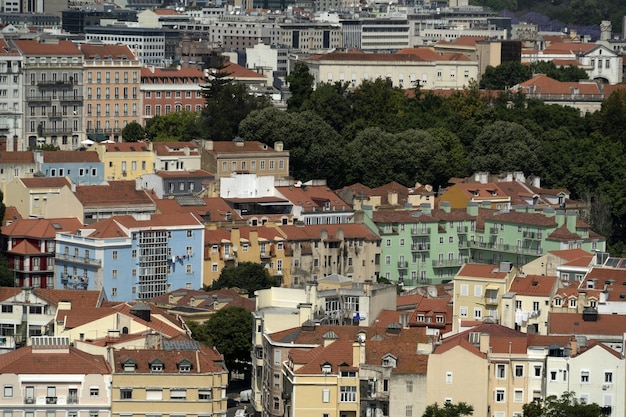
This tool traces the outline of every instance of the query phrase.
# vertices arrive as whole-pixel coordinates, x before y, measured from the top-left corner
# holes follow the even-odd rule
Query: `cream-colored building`
[[[480,321],[489,318],[496,322],[500,321],[502,296],[508,291],[511,282],[516,275],[517,269],[504,261],[501,265],[479,264],[465,264],[459,271],[454,279],[454,296],[453,329],[457,330],[462,327],[462,321]]]
[[[26,218],[31,217],[53,218],[58,217],[74,217],[82,219],[82,206],[73,194],[71,189],[72,185],[68,179],[64,177],[54,177],[52,178],[16,178],[7,184],[4,202],[7,206],[14,206],[22,216]]]
[[[478,80],[478,61],[469,59],[464,54],[456,53],[440,55],[429,48],[408,48],[392,54],[353,52],[337,52],[298,59],[308,65],[310,73],[314,78],[315,85],[322,83],[347,82],[353,88],[357,87],[365,80],[373,81],[379,78],[389,80],[393,86],[408,89],[415,87],[417,81],[423,89],[461,89],[468,86],[471,80]]]
[[[95,141],[101,141],[106,139],[118,142],[122,141],[122,130],[128,123],[139,120],[140,97],[139,93],[141,64],[127,45],[111,45],[86,43],[79,46],[84,57],[85,87],[85,121],[88,139]]]
[[[547,335],[547,330],[548,314],[551,309],[552,300],[557,290],[559,282],[556,276],[526,275],[519,275],[514,278],[508,292],[503,295],[501,302],[501,311],[502,313],[500,323],[510,328],[514,328],[525,333]]]
[[[165,417],[183,416],[196,417],[210,415],[218,416],[226,414],[226,387],[228,383],[228,373],[223,364],[223,358],[214,350],[192,341],[180,341],[178,342],[166,342],[159,348],[116,350],[112,352],[111,416],[116,417],[126,416],[139,417],[146,417],[158,414]]]
[[[153,172],[153,158],[152,143],[145,142],[108,143],[104,142],[93,145],[90,149],[97,152],[100,160],[104,165],[104,177],[107,181],[114,180],[133,180],[145,174]]]

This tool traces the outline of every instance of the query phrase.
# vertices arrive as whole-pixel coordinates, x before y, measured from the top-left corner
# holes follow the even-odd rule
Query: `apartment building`
[[[0,140],[6,141],[6,149],[8,152],[17,151],[27,151],[27,146],[24,140],[24,104],[23,97],[24,93],[23,84],[23,60],[22,56],[17,49],[13,48],[5,39],[0,39],[0,85],[2,85],[2,90],[0,90]]]
[[[223,357],[214,350],[193,341],[180,341],[164,341],[162,346],[145,349],[120,349],[112,352],[111,411],[112,416],[131,416],[136,417],[156,414],[179,415],[182,411],[188,417],[199,417],[207,415],[226,415],[226,389],[228,382],[228,371],[223,364]]]
[[[141,69],[141,92],[143,107],[141,116],[143,124],[151,117],[167,114],[176,111],[187,111],[200,112],[204,106],[205,101],[201,86],[204,82],[204,73],[196,68],[157,68],[150,66]]]
[[[86,353],[71,346],[69,339],[65,337],[40,336],[32,338],[32,346],[24,347],[1,356],[0,373],[4,387],[4,395],[0,405],[0,410],[6,415],[11,414],[20,409],[25,415],[56,415],[60,413],[69,413],[79,417],[111,417],[111,369],[104,356]]]
[[[332,24],[320,22],[310,22],[308,23],[282,23],[279,25],[280,29],[280,44],[288,46],[291,51],[305,54],[314,53],[323,53],[335,49],[343,47],[341,31],[341,26],[338,24]]]
[[[199,147],[195,142],[156,142],[152,144],[153,156],[153,169],[156,171],[192,171],[201,169],[201,159]]]
[[[194,215],[154,215],[140,221],[131,216],[119,216],[98,222],[74,232],[62,233],[57,234],[56,269],[56,281],[60,288],[91,289],[103,289],[108,299],[115,301],[128,301],[136,299],[148,299],[162,294],[175,288],[188,288],[193,289],[202,287],[203,268],[204,226]],[[129,271],[128,264],[133,266]]]
[[[153,172],[153,143],[149,142],[111,143],[103,143],[101,142],[89,148],[96,152],[104,167],[103,177],[108,181],[123,180],[134,180],[142,175]]]
[[[239,138],[234,138],[233,141],[218,141],[206,140],[202,149],[202,169],[215,174],[216,181],[225,177],[229,177],[234,173],[245,173],[256,174],[260,176],[272,176],[276,179],[284,178],[289,176],[289,151],[285,150],[282,142],[276,142],[273,147],[257,141],[245,141]]]
[[[43,143],[59,146],[62,150],[78,149],[85,138],[85,130],[83,125],[84,109],[83,93],[84,89],[83,72],[83,55],[73,42],[55,39],[40,39],[38,40],[12,40],[13,45],[21,52],[23,60],[24,131],[28,147],[35,148]]]
[[[66,177],[39,178],[34,177],[32,178],[16,178],[7,184],[5,197],[4,201],[6,205],[15,207],[23,218],[52,218],[71,217],[82,218],[82,213],[81,208],[68,203],[75,201],[71,188],[71,184]],[[60,199],[66,200],[66,204],[50,204],[48,203]]]
[[[42,151],[36,150],[34,154],[35,161],[38,167],[38,172],[42,173],[45,178],[68,178],[73,184],[88,185],[92,185],[101,184],[104,180],[104,165],[95,152],[72,151]]]
[[[8,225],[2,227],[2,234],[8,238],[7,257],[10,268],[14,271],[15,287],[54,288],[55,244],[56,233],[62,231],[72,231],[82,226],[80,221],[76,218],[51,218],[47,219],[19,219]]]
[[[280,44],[281,34],[279,23],[275,20],[264,17],[246,16],[230,16],[223,16],[217,21],[211,25],[209,36],[209,41],[216,45],[220,45],[227,50],[242,50],[253,47],[259,43],[264,43],[270,45]]]
[[[508,327],[521,331],[525,333],[547,335],[547,328],[548,314],[559,283],[556,275],[551,276],[533,275],[526,274],[521,276],[516,276],[511,283],[507,293],[502,298],[503,307],[500,305],[501,319],[500,323]]]
[[[307,64],[316,84],[323,83],[348,82],[352,88],[359,86],[364,80],[372,81],[380,78],[388,80],[395,86],[402,88],[413,88],[418,81],[422,88],[431,89],[460,89],[467,85],[472,80],[476,80],[478,76],[478,63],[462,54],[454,53],[440,55],[428,48],[410,48],[403,46],[395,53],[368,53],[355,51],[343,52],[335,52],[298,59]]]
[[[6,196],[6,188],[7,184],[16,178],[25,177],[31,177],[37,170],[37,166],[34,159],[34,153],[31,151],[8,151],[0,153],[0,188]]]
[[[140,78],[141,64],[127,45],[94,44],[86,43],[78,45],[84,57],[85,87],[85,106],[86,110],[85,123],[88,139],[99,142],[105,140],[122,142],[121,131],[129,123],[138,120],[140,109]]]

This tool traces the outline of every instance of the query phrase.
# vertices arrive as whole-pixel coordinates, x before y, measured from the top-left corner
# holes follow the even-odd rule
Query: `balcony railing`
[[[46,404],[57,404],[57,397],[46,397]]]
[[[75,102],[84,100],[82,95],[75,95],[73,96],[62,96],[58,99],[62,102]]]
[[[35,399],[31,397],[28,397],[24,399],[24,404],[33,404],[35,403]]]
[[[37,84],[38,87],[43,88],[71,88],[75,85],[73,81],[62,80],[56,81],[53,80],[49,81],[45,80],[47,81],[39,81]]]
[[[43,128],[39,130],[39,131],[42,136],[53,135],[70,135],[73,133],[73,129],[68,127],[58,127],[54,128]]]
[[[76,397],[68,397],[67,399],[67,403],[70,404],[78,404],[78,398]]]
[[[458,226],[457,229],[456,228],[458,234],[467,234],[468,232],[468,227],[466,226]]]
[[[437,260],[433,260],[432,263],[433,268],[455,267],[461,266],[462,265],[467,262],[467,258],[458,258],[460,259]]]
[[[542,240],[542,236],[544,235],[540,232],[533,232],[525,231],[527,232],[523,232],[523,237],[524,239],[535,240]]]
[[[101,260],[95,258],[75,256],[67,254],[61,253],[57,253],[56,256],[57,259],[71,262],[84,264],[88,265],[92,265],[101,266]]]
[[[408,261],[398,261],[397,264],[398,268],[401,269],[407,269],[408,267]]]
[[[430,250],[430,243],[413,243],[411,246],[411,251],[414,252],[426,252]]]
[[[411,235],[414,236],[429,236],[431,231],[431,229],[429,228],[411,228]]]
[[[543,254],[543,248],[529,248],[521,247],[516,245],[504,244],[490,243],[470,241],[463,242],[463,246],[459,245],[460,248],[464,248],[477,249],[489,251],[510,253],[528,255],[539,256]]]

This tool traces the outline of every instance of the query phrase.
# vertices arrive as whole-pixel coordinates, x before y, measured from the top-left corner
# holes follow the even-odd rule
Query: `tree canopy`
[[[248,291],[249,296],[253,297],[256,290],[269,288],[278,284],[277,280],[268,273],[264,266],[258,263],[246,262],[241,262],[236,266],[223,268],[218,278],[209,289],[214,290],[225,288],[238,288]]]
[[[575,392],[564,392],[560,397],[554,396],[548,396],[544,401],[536,400],[523,406],[523,417],[560,417],[564,416],[571,417],[599,417],[603,415],[601,407],[595,403],[588,404],[576,397]]]
[[[250,353],[252,347],[251,336],[253,321],[252,313],[241,307],[226,307],[215,312],[206,323],[206,332],[212,343],[220,353],[224,355],[224,360],[229,371],[249,372]]]
[[[432,404],[427,406],[424,413],[423,413],[422,417],[458,417],[469,416],[473,415],[473,406],[469,405],[464,402],[460,402],[455,404],[450,402],[445,402],[442,407],[437,403]]]
[[[132,121],[125,126],[122,130],[122,137],[125,142],[136,142],[145,139],[146,134],[144,128],[138,122]]]

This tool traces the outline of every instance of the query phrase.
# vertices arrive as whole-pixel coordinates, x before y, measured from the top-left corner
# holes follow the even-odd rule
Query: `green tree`
[[[206,104],[202,112],[204,138],[219,141],[233,140],[239,133],[239,123],[245,119],[250,112],[270,106],[269,98],[264,96],[258,96],[251,94],[246,85],[235,82],[223,66],[214,70],[203,89]]]
[[[310,110],[318,115],[338,132],[342,131],[343,127],[352,122],[354,115],[351,100],[351,94],[348,88],[349,83],[334,82],[336,83],[321,83],[312,93],[302,107],[302,110]]]
[[[314,77],[310,74],[308,66],[302,62],[297,62],[292,70],[286,79],[289,85],[289,89],[291,93],[291,97],[287,101],[289,111],[295,111],[299,110],[312,94],[313,90]]]
[[[145,131],[143,127],[138,122],[132,121],[125,126],[122,130],[122,137],[124,141],[129,142],[136,142],[145,139]]]
[[[240,262],[237,266],[229,268],[224,268],[216,281],[214,281],[210,289],[215,290],[226,288],[239,288],[247,291],[250,297],[254,296],[254,291],[269,288],[278,284],[277,280],[269,274],[265,268],[260,263],[244,262]]]
[[[600,417],[602,414],[600,406],[594,403],[588,404],[582,401],[577,398],[575,392],[564,392],[561,397],[553,396],[547,397],[544,401],[536,400],[530,403],[523,405],[523,417],[560,417],[564,416],[571,417]]]
[[[206,323],[200,323],[196,321],[191,320],[185,322],[185,323],[191,332],[193,339],[205,345],[211,346],[213,343],[207,328]]]
[[[487,66],[480,82],[480,88],[492,90],[503,90],[530,79],[532,76],[530,67],[526,65],[522,65],[521,62],[513,61],[507,61],[495,67],[491,66]]]
[[[246,373],[250,371],[250,354],[252,347],[251,335],[253,322],[252,313],[241,307],[228,307],[219,310],[210,317],[206,324],[206,330],[214,345],[220,353],[224,355],[224,360],[227,368],[231,371],[237,371]]]
[[[445,402],[442,407],[435,403],[427,406],[424,413],[423,413],[422,417],[456,417],[469,416],[473,415],[473,406],[469,405],[464,402],[460,402],[456,404],[449,402]]]
[[[155,116],[147,120],[145,131],[146,137],[152,141],[157,142],[165,142],[188,141],[203,137],[202,128],[202,122],[200,113],[188,111],[179,111],[161,115]]]
[[[566,82],[577,82],[584,79],[588,79],[588,76],[584,69],[579,67],[570,65],[566,67],[562,66],[557,67],[553,61],[538,61],[537,63],[533,64],[535,73],[544,74],[559,81]]]

